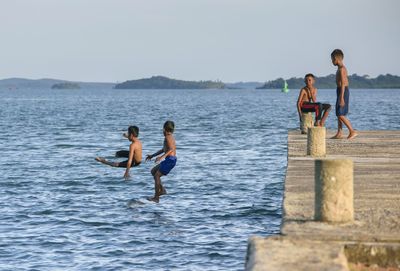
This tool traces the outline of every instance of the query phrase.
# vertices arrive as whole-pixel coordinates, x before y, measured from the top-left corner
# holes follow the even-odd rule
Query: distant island
[[[221,89],[225,88],[225,84],[221,82],[217,81],[187,81],[172,79],[162,76],[152,76],[154,77],[144,79],[132,80],[126,81],[115,86],[116,89]]]
[[[85,82],[71,81],[56,79],[50,79],[46,78],[42,79],[8,78],[4,79],[0,79],[0,89],[16,90],[19,89],[79,89],[77,88],[86,89],[136,89],[282,89],[285,79],[281,78],[269,81],[265,83],[259,82],[242,82],[226,83],[219,81],[187,81],[172,79],[162,76],[154,76],[146,79],[132,80],[127,81],[118,84],[105,82]],[[359,88],[364,89],[383,89],[387,88],[400,89],[400,76],[388,74],[384,75],[380,75],[375,78],[371,78],[367,75],[360,76],[355,74],[349,76],[350,88],[355,89]],[[316,87],[322,89],[332,89],[336,88],[335,79],[335,74],[331,75],[316,77]],[[286,80],[290,89],[299,89],[304,86],[304,79],[300,77],[293,77]]]
[[[396,88],[400,88],[400,76],[393,75],[389,74],[384,75],[380,75],[375,78],[370,78],[368,75],[360,76],[356,74],[349,75],[349,82],[350,88],[355,89],[373,89]],[[336,88],[336,83],[335,76],[336,75],[332,74],[327,76],[321,77],[316,77],[316,81],[315,85],[317,88],[326,89]],[[259,89],[281,89],[283,85],[285,80],[282,78],[278,78],[278,79],[271,81],[266,82],[263,86],[256,88]],[[304,85],[304,78],[298,78],[294,77],[286,80],[290,89],[301,89]]]
[[[81,88],[79,84],[70,82],[65,82],[61,83],[58,83],[51,86],[51,89],[79,89]]]
[[[99,82],[74,82],[65,80],[55,79],[43,78],[45,79],[37,79],[15,78],[9,78],[5,79],[0,79],[0,89],[13,89],[11,90],[20,89],[47,89],[51,88],[55,85],[66,83],[79,84],[79,88],[92,89],[112,89],[115,85],[115,83]]]
[[[225,88],[230,89],[255,89],[264,85],[264,83],[260,82],[251,81],[247,82],[241,82],[229,83],[225,83]]]

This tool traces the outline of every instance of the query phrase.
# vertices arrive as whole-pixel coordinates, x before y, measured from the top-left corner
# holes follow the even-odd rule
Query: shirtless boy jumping
[[[152,168],[151,173],[153,175],[155,183],[155,193],[154,197],[147,199],[159,203],[159,197],[167,193],[161,182],[161,177],[167,175],[175,166],[177,161],[176,152],[176,143],[173,134],[175,126],[174,121],[165,121],[163,128],[163,133],[165,138],[162,149],[151,155],[147,155],[146,160],[147,161],[151,160],[153,157],[158,156],[154,162],[162,162]],[[163,153],[163,155],[157,156]]]
[[[117,157],[125,157],[129,159],[122,162],[111,162],[102,157],[97,157],[94,159],[102,163],[113,167],[117,167],[126,168],[124,178],[127,179],[130,177],[129,172],[131,167],[136,167],[141,163],[142,159],[142,143],[138,138],[139,132],[139,128],[136,126],[130,126],[128,129],[128,133],[123,135],[131,141],[129,151],[118,151],[116,154]]]

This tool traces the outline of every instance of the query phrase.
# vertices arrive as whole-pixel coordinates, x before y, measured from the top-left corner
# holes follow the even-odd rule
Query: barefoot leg
[[[96,157],[95,160],[99,162],[104,163],[104,162],[106,159],[102,157]]]
[[[159,193],[160,191],[160,196],[163,195],[167,194],[167,192],[165,188],[161,183],[160,185],[160,189]]]
[[[348,139],[353,139],[358,136],[358,134],[354,129],[349,135],[347,138]]]
[[[340,119],[340,117],[338,117],[338,129],[336,135],[331,138],[332,139],[341,139],[342,137],[342,123]]]
[[[119,163],[111,162],[107,161],[105,158],[101,157],[96,157],[95,160],[104,164],[114,167],[118,167]]]
[[[161,177],[163,175],[159,172],[161,171],[157,171],[154,175],[155,189],[154,187],[155,194],[153,198],[149,199],[150,200],[157,202],[159,202],[160,193],[161,189]]]
[[[325,123],[331,109],[330,105],[324,112],[323,115],[321,122],[321,126],[325,126]]]
[[[147,200],[152,201],[158,203],[159,203],[159,198],[153,197],[147,197]]]
[[[339,116],[339,118],[344,125],[348,128],[349,132],[348,140],[349,139],[355,138],[358,135],[353,128],[349,120],[344,116]]]

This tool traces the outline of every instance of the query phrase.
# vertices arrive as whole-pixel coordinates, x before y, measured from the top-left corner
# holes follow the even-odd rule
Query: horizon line
[[[236,83],[263,83],[280,79],[287,80],[295,78],[296,79],[305,77],[301,77],[293,76],[288,78],[282,77],[278,77],[274,79],[262,80],[250,80],[246,81],[242,80],[238,81],[223,81],[219,79],[214,80],[210,79],[206,80],[202,79],[201,80],[197,80],[179,79],[162,75],[153,75],[149,77],[144,77],[136,79],[127,79],[123,81],[118,80],[113,82],[109,81],[86,81],[78,80],[62,79],[46,77],[43,77],[35,79],[27,77],[9,77],[0,79],[0,81],[9,80],[29,80],[33,81],[48,80],[52,80],[68,82],[81,83],[92,83],[113,84],[117,84],[128,81],[145,79],[149,79],[153,77],[157,77],[159,76],[177,80],[186,81],[192,81],[196,82],[205,81],[219,82],[231,84]],[[354,73],[347,76],[356,75],[362,77],[366,77],[369,79],[375,79],[380,76],[385,76],[389,75],[394,76],[400,76],[395,74],[387,73],[382,73],[376,76],[377,77],[372,77],[367,74],[361,75]],[[335,74],[331,73],[332,74],[322,75],[319,76],[314,74],[316,78],[321,77],[326,77]]]

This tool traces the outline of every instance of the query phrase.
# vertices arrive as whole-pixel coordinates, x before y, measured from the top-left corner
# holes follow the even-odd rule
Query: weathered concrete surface
[[[310,127],[308,128],[307,145],[307,155],[309,155],[313,157],[324,157],[326,154],[326,128],[324,127]]]
[[[325,242],[304,240],[293,238],[287,238],[279,236],[268,237],[270,238],[251,237],[249,241],[247,256],[248,255],[246,270],[260,271],[267,270],[279,270],[314,271],[326,270],[326,263],[330,262],[329,270],[342,271],[348,270],[348,264],[343,247],[340,243],[336,244],[326,244]]]
[[[283,218],[281,228],[281,235],[277,237],[257,238],[250,238],[246,266],[246,270],[348,270],[344,264],[336,263],[335,259],[339,259],[337,246],[343,247],[348,244],[377,243],[395,245],[400,244],[400,131],[359,131],[359,136],[352,140],[343,139],[339,140],[329,139],[334,135],[334,131],[328,131],[326,145],[327,158],[350,159],[354,161],[354,222],[345,224],[331,224],[314,221],[314,159],[305,155],[307,146],[307,135],[301,135],[299,131],[290,131],[288,137],[288,161],[283,204]],[[330,257],[325,257],[323,262],[314,262],[315,255],[319,255],[323,249]],[[299,255],[300,251],[305,251],[300,257],[291,257],[291,255]],[[288,265],[297,267],[292,269]],[[320,246],[312,246],[320,243]]]
[[[334,133],[327,133],[327,155],[331,158],[345,158],[354,160],[354,202],[355,222],[347,225],[327,225],[319,223],[313,221],[314,213],[314,159],[305,157],[303,153],[306,146],[306,139],[296,131],[290,131],[288,137],[288,165],[285,183],[285,189],[283,207],[283,221],[281,232],[285,235],[291,234],[305,236],[311,239],[315,237],[319,240],[323,239],[330,240],[400,241],[400,131],[377,131],[359,132],[359,137],[352,140],[339,140],[329,139]]]
[[[315,188],[315,220],[323,222],[344,223],[353,222],[354,218],[354,214],[353,171],[353,161],[349,159],[321,159],[315,161],[315,180],[314,184]]]
[[[304,111],[301,115],[301,121],[300,125],[301,133],[303,134],[307,134],[309,126],[310,127],[314,127],[314,118],[313,114],[309,112],[310,113],[304,113]]]

